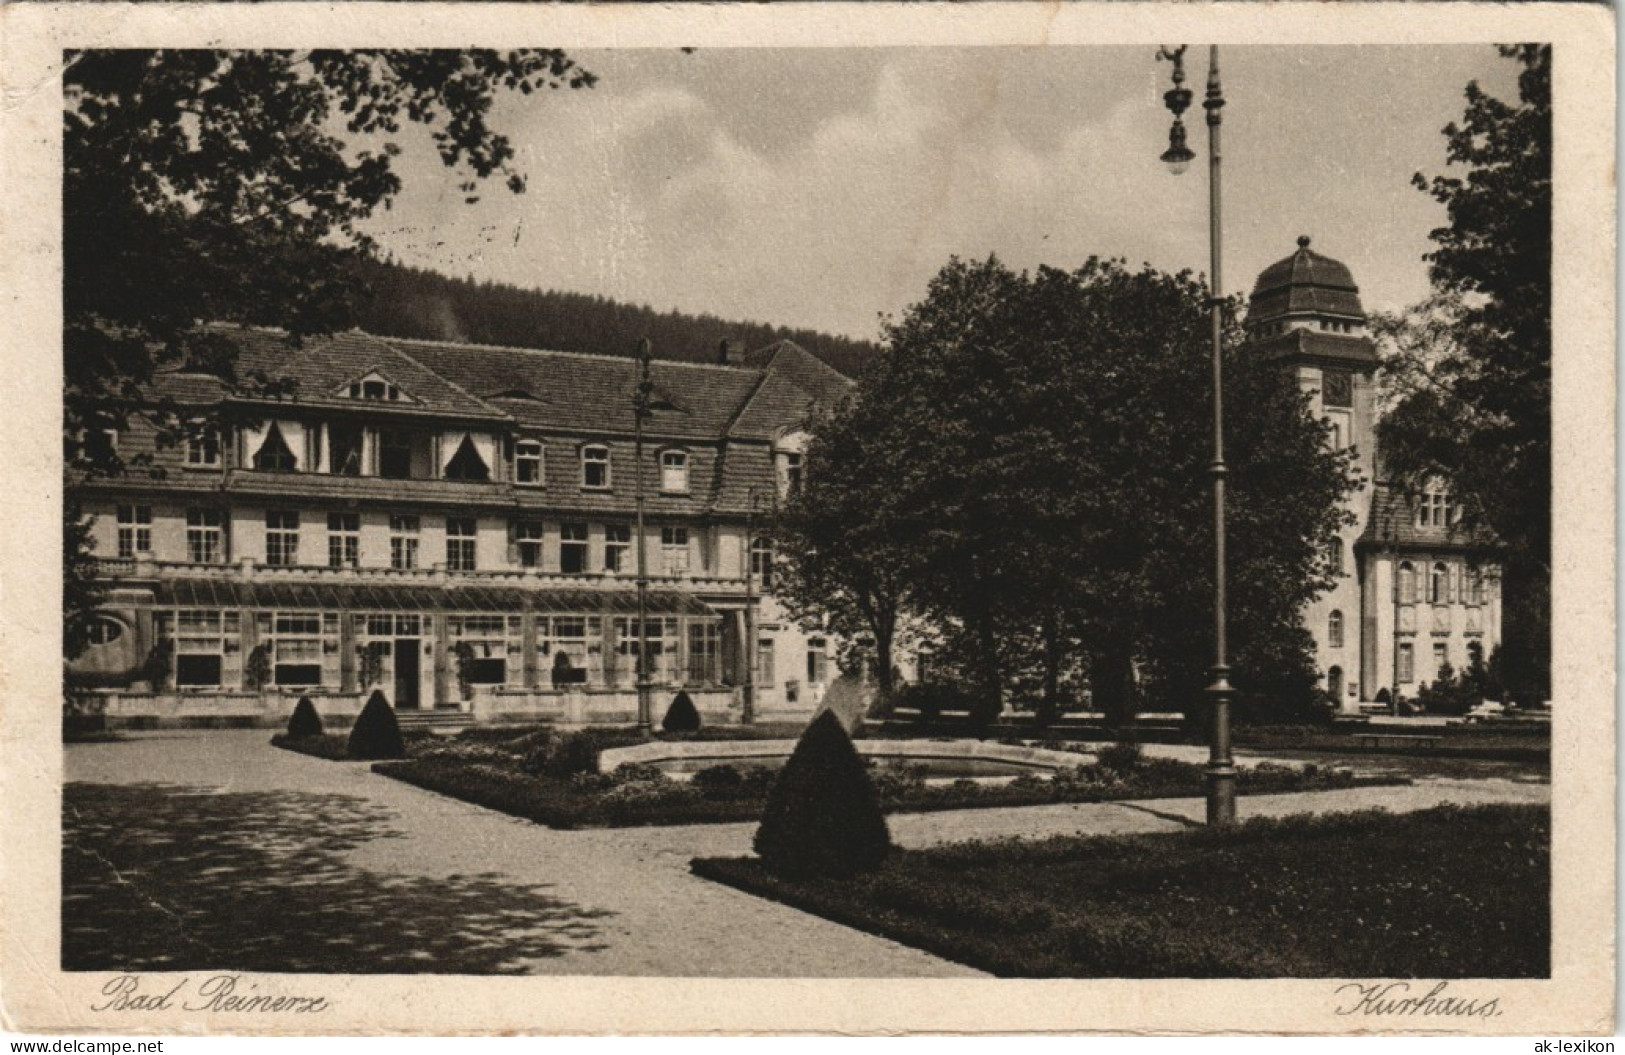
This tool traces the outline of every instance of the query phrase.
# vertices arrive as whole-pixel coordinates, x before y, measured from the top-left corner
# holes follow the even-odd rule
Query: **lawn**
[[[1230,830],[1198,829],[1173,834],[967,843],[919,851],[895,851],[881,870],[852,879],[787,880],[768,873],[755,858],[698,859],[691,866],[698,875],[1006,977],[1548,977],[1550,973],[1550,809],[1536,806],[1445,807],[1404,815],[1370,812],[1253,820]]]
[[[689,781],[674,780],[651,766],[627,765],[607,775],[596,772],[599,751],[635,741],[637,734],[621,730],[596,730],[563,735],[542,729],[523,732],[508,740],[494,739],[487,733],[430,747],[406,760],[377,763],[374,772],[435,792],[557,828],[617,827],[754,821],[760,817],[776,772],[770,769],[719,765],[700,771]],[[883,807],[888,813],[1198,796],[1204,793],[1202,766],[1163,759],[1142,759],[1131,749],[1119,749],[1108,764],[1082,764],[1050,778],[1023,776],[1002,784],[970,781],[928,782],[923,766],[883,764],[871,770]],[[1344,770],[1263,764],[1242,769],[1237,786],[1242,794],[1329,790],[1359,785],[1406,783],[1395,778],[1358,778]]]

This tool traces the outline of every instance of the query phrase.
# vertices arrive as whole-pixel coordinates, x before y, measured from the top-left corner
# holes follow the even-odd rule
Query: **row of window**
[[[1396,678],[1399,683],[1412,683],[1416,681],[1415,664],[1415,652],[1413,644],[1409,642],[1400,642],[1396,652]],[[1432,647],[1435,675],[1451,662],[1448,645],[1443,642],[1435,642]],[[1482,645],[1475,642],[1468,644],[1469,663],[1482,660]]]
[[[559,524],[558,561],[561,574],[584,574],[594,571],[625,575],[635,571],[631,524],[603,524],[598,569],[590,566],[591,549],[588,523],[566,522]],[[186,510],[187,561],[212,565],[226,561],[224,513],[219,509],[195,508]],[[269,510],[265,515],[265,564],[287,567],[313,562],[301,556],[302,516],[298,510]],[[336,568],[360,566],[360,514],[352,512],[327,512],[325,565]],[[144,557],[152,552],[152,509],[145,505],[119,505],[117,512],[117,545],[120,558]],[[410,571],[424,566],[421,546],[422,516],[403,514],[389,516],[390,568]],[[445,568],[451,572],[478,571],[477,521],[472,517],[445,517]],[[512,562],[523,568],[544,568],[545,528],[541,521],[511,522]],[[691,529],[680,524],[661,527],[660,560],[667,576],[691,571]],[[751,573],[767,587],[773,580],[773,548],[769,539],[756,537],[751,544]]]
[[[1488,592],[1487,575],[1480,569],[1462,568],[1454,572],[1449,564],[1436,561],[1428,573],[1426,584],[1426,603],[1434,605],[1447,605],[1456,603],[1479,605],[1486,603]],[[1419,571],[1411,561],[1400,562],[1396,579],[1396,601],[1401,604],[1416,604],[1419,599]]]

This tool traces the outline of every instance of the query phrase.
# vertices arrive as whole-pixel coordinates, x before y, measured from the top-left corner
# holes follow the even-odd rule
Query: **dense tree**
[[[932,282],[926,298],[888,328],[885,358],[863,379],[854,400],[814,441],[807,487],[839,488],[856,479],[857,498],[824,528],[816,548],[803,541],[814,502],[791,503],[781,544],[802,571],[791,592],[816,600],[819,586],[849,589],[855,571],[876,558],[897,577],[892,596],[940,635],[943,658],[959,668],[989,710],[1011,686],[1030,685],[1048,714],[1060,707],[1064,671],[1087,669],[1097,705],[1125,718],[1138,684],[1165,706],[1189,709],[1211,661],[1211,524],[1206,292],[1196,280],[1094,259],[1077,271],[1016,274],[992,259],[982,263],[951,262]],[[1309,638],[1299,624],[1300,606],[1328,584],[1325,548],[1345,517],[1338,504],[1354,483],[1348,457],[1325,444],[1325,430],[1285,371],[1244,353],[1235,326],[1228,330],[1231,621],[1238,680],[1254,712],[1292,692],[1300,704],[1310,696]],[[820,483],[820,464],[837,467],[842,476]]]
[[[1427,257],[1436,298],[1406,315],[1386,322],[1385,372],[1397,393],[1379,431],[1387,471],[1401,486],[1416,487],[1433,472],[1447,476],[1470,524],[1491,528],[1505,548],[1505,668],[1515,694],[1528,701],[1549,694],[1551,527],[1551,48],[1533,44],[1500,47],[1501,54],[1521,66],[1516,105],[1490,96],[1475,82],[1467,86],[1464,120],[1445,127],[1447,165],[1464,169],[1458,176],[1415,177],[1415,183],[1447,208],[1449,224],[1431,233],[1436,247]]]
[[[355,286],[353,260],[372,248],[358,224],[400,190],[394,136],[410,123],[427,127],[443,162],[464,174],[463,191],[471,198],[479,181],[498,176],[517,192],[524,180],[512,167],[514,146],[486,120],[497,92],[590,86],[594,78],[561,51],[255,51],[118,49],[71,52],[64,73],[64,457],[69,473],[113,475],[129,469],[104,437],[141,413],[158,425],[161,443],[174,443],[211,423],[182,419],[176,406],[151,403],[147,388],[158,368],[182,362],[223,375],[247,391],[280,392],[278,378],[235,378],[229,341],[195,328],[200,320],[287,327],[293,339],[349,325]],[[84,607],[96,599],[83,557],[85,536],[69,508],[64,563],[69,655],[83,646]]]
[[[359,260],[354,273],[368,292],[356,303],[356,323],[365,331],[387,336],[448,340],[626,356],[635,354],[640,339],[648,336],[658,359],[714,363],[721,339],[735,340],[752,350],[788,338],[844,373],[855,376],[879,351],[873,344],[809,330],[671,311],[664,312],[599,296],[559,291],[527,289],[507,284],[447,276],[386,261]]]

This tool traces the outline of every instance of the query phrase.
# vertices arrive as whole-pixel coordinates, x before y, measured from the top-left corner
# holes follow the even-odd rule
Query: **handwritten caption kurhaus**
[[[1493,1018],[1502,1015],[1498,996],[1486,999],[1447,995],[1449,981],[1436,982],[1424,995],[1412,995],[1412,984],[1407,982],[1348,983],[1338,986],[1334,992],[1341,1002],[1334,1012],[1339,1015],[1361,1015],[1387,1017],[1462,1017]]]
[[[166,987],[147,988],[147,980],[140,975],[124,974],[113,977],[101,989],[102,1001],[91,1005],[92,1012],[145,1011],[167,1011],[290,1014],[308,1014],[325,1012],[331,1006],[325,997],[263,990],[259,982],[245,982],[240,974],[215,974],[195,984],[193,978],[186,977]]]

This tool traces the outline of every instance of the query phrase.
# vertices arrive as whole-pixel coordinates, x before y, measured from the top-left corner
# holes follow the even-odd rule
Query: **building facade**
[[[1310,250],[1310,238],[1302,237],[1296,252],[1262,271],[1250,298],[1247,327],[1252,348],[1291,372],[1329,428],[1329,443],[1351,450],[1355,469],[1365,485],[1347,499],[1353,519],[1327,557],[1336,577],[1335,586],[1305,607],[1304,620],[1314,637],[1323,686],[1344,712],[1414,694],[1447,667],[1460,672],[1476,658],[1487,659],[1501,640],[1500,570],[1492,540],[1465,527],[1443,477],[1430,480],[1418,494],[1401,490],[1386,478],[1377,442],[1376,351],[1353,278],[1346,265]]]
[[[772,551],[762,531],[778,500],[797,484],[809,410],[845,398],[850,381],[788,341],[748,354],[725,343],[714,365],[656,361],[640,463],[634,441],[639,364],[633,359],[387,338],[352,332],[293,344],[274,330],[219,328],[238,346],[238,375],[288,379],[293,395],[275,400],[246,397],[210,375],[179,370],[159,375],[152,395],[224,420],[228,427],[165,449],[142,420],[114,439],[122,459],[149,459],[155,470],[81,482],[73,495],[89,518],[107,594],[87,652],[69,665],[69,683],[100,696],[111,719],[180,724],[196,719],[280,723],[300,695],[310,695],[324,714],[352,714],[377,689],[401,712],[476,720],[634,721],[637,716],[638,564],[646,560],[648,662],[656,723],[679,688],[688,692],[710,723],[810,715],[835,672],[828,641],[790,622],[772,597]],[[640,476],[646,531],[634,537]]]

